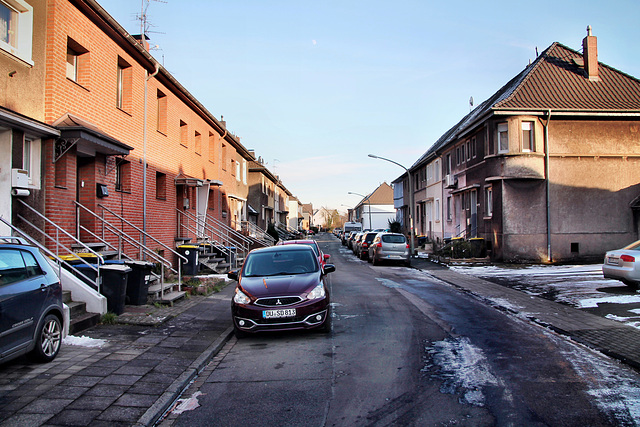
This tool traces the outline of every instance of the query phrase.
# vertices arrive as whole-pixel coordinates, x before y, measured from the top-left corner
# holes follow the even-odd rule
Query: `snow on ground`
[[[632,308],[632,305],[640,305],[640,294],[616,280],[610,280],[603,277],[601,263],[591,265],[537,265],[529,266],[523,265],[457,266],[450,266],[451,270],[461,273],[475,276],[511,287],[531,295],[540,296],[581,309],[598,309],[604,304],[616,305],[619,309],[611,308],[611,310],[628,310],[629,316],[621,316],[619,312],[606,315],[612,319],[617,320],[640,329],[640,309]]]
[[[504,386],[492,373],[483,350],[473,345],[467,337],[451,338],[434,343],[425,350],[430,354],[432,364],[428,364],[423,368],[422,372],[433,372],[434,376],[443,380],[442,393],[460,394],[467,403],[477,406],[485,406],[485,397],[481,388],[488,386]]]
[[[106,344],[106,341],[101,339],[96,339],[89,337],[83,335],[79,337],[71,335],[69,335],[63,339],[63,344],[66,345],[78,346],[92,348],[99,348]]]

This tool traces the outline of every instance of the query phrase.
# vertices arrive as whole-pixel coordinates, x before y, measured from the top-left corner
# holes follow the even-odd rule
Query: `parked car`
[[[0,363],[30,353],[39,361],[48,362],[55,359],[60,349],[63,337],[64,313],[62,298],[62,288],[59,278],[50,264],[37,247],[31,246],[23,239],[12,237],[0,237]]]
[[[407,266],[411,265],[409,245],[406,238],[403,234],[386,232],[382,232],[377,234],[369,248],[369,261],[376,265],[382,261],[388,261],[401,262]]]
[[[353,253],[356,254],[357,246],[359,241],[364,234],[363,232],[359,232],[358,231],[351,242],[351,247],[350,247]]]
[[[369,247],[372,243],[378,233],[379,232],[373,232],[366,232],[358,243],[358,247],[356,255],[361,259],[368,259],[369,253]]]
[[[602,269],[605,278],[613,279],[622,281],[626,285],[636,289],[640,283],[640,240],[620,249],[606,252]]]
[[[330,294],[325,282],[326,274],[335,271],[335,266],[328,263],[323,271],[320,267],[313,249],[309,245],[294,244],[290,245],[278,245],[254,250],[249,253],[240,270],[234,270],[228,273],[228,277],[238,282],[231,304],[232,317],[236,336],[240,338],[249,333],[302,329],[320,329],[327,332],[331,329],[330,304]]]
[[[325,266],[330,257],[330,254],[324,254],[315,240],[307,239],[302,240],[293,240],[279,241],[277,245],[296,244],[302,244],[310,246],[314,251],[318,259],[320,266],[324,269]]]
[[[352,249],[352,244],[353,240],[355,237],[359,232],[357,231],[353,231],[352,230],[346,239],[346,244],[347,248]]]

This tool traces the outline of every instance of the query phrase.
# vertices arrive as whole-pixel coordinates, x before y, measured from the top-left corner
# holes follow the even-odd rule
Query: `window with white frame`
[[[435,221],[438,222],[440,221],[440,199],[435,199]]]
[[[41,161],[41,140],[37,139],[33,140],[25,138],[23,142],[23,161],[22,168],[28,172],[28,183],[30,187],[40,189],[40,177],[41,171],[40,167]]]
[[[236,160],[235,161],[235,166],[236,176],[236,180],[239,181],[241,180],[241,169],[240,162]]]
[[[452,219],[452,197],[447,195],[446,206],[447,221],[451,221]]]
[[[492,194],[492,186],[486,186],[484,190],[485,200],[485,217],[491,217],[493,209],[492,204],[493,199]]]
[[[436,161],[435,164],[435,168],[434,166],[435,172],[435,182],[440,181],[440,170],[439,161]]]
[[[533,122],[527,121],[522,122],[522,148],[524,152],[535,152],[534,133],[534,129]]]
[[[33,22],[33,10],[32,6],[22,0],[0,0],[0,48],[30,65],[33,65],[32,56]]]
[[[507,123],[499,123],[497,129],[498,151],[500,153],[505,153],[509,151],[508,125]]]
[[[472,137],[470,142],[470,146],[471,154],[472,158],[476,158],[477,154],[476,149],[477,151],[476,144],[477,142],[476,137]]]
[[[247,163],[246,159],[243,159],[242,168],[242,180],[243,184],[247,185]]]

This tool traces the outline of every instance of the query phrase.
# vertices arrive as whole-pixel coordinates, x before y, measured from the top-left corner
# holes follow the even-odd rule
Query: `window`
[[[492,188],[491,186],[487,186],[484,190],[485,196],[485,217],[491,217],[492,215]]]
[[[466,154],[466,148],[465,144],[462,144],[460,148],[461,148],[461,156],[460,163],[464,163],[465,162]]]
[[[242,180],[243,184],[247,185],[247,162],[244,158],[242,164]]]
[[[30,65],[33,65],[32,57],[33,21],[33,10],[32,6],[22,0],[0,0],[0,48]]]
[[[450,175],[451,174],[452,164],[451,154],[449,152],[446,156],[446,161],[445,168],[446,175]]]
[[[222,143],[221,150],[221,161],[222,169],[226,171],[227,149],[227,148],[226,144]]]
[[[132,67],[123,59],[119,57],[117,67],[117,92],[116,107],[130,113],[132,109]]]
[[[535,152],[534,135],[534,129],[533,122],[522,122],[522,148],[524,152]]]
[[[22,168],[28,172],[28,182],[30,187],[40,188],[40,177],[41,171],[40,167],[41,161],[41,140],[31,140],[25,138],[23,144],[23,163]]]
[[[477,142],[476,137],[472,137],[471,140],[470,144],[471,156],[472,158],[476,158],[477,155],[476,150],[476,144]]]
[[[188,148],[188,137],[189,139],[188,131],[188,127],[186,123],[184,121],[180,120],[180,144],[183,146]]]
[[[460,165],[461,159],[460,150],[460,146],[459,146],[457,147],[456,148],[456,165]]]
[[[167,133],[167,96],[159,90],[157,92],[157,116],[156,127],[158,131],[166,135]]]
[[[196,154],[200,154],[201,152],[201,134],[197,131],[195,131],[194,134],[195,148],[195,152]]]
[[[166,174],[160,172],[156,172],[156,197],[157,199],[166,200],[166,183],[167,181]]]
[[[453,197],[449,196],[447,198],[447,207],[446,205],[447,213],[447,220],[450,221],[452,220],[452,198]]]
[[[439,222],[440,220],[440,201],[441,200],[437,199],[435,201],[435,221]]]
[[[497,129],[498,151],[500,153],[504,153],[509,151],[508,130],[508,123],[499,123]]]
[[[88,51],[78,43],[69,37],[67,40],[67,58],[66,77],[71,80],[83,86],[87,86],[89,74],[89,60]]]
[[[468,140],[467,139],[466,143],[467,161],[471,160],[471,152],[470,141]]]
[[[235,160],[235,170],[237,182],[241,180],[241,166],[239,161]]]
[[[440,181],[440,172],[439,161],[436,161],[435,164],[435,182]]]
[[[116,160],[116,191],[129,192],[131,191],[131,162],[121,159]]]
[[[209,146],[209,160],[210,162],[215,163],[216,150],[216,143],[217,141],[214,133],[209,132],[209,138],[208,136]]]

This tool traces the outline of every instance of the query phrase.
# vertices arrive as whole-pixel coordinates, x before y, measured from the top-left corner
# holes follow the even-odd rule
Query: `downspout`
[[[550,159],[549,152],[549,134],[548,130],[551,114],[551,108],[547,112],[547,119],[546,124],[543,124],[545,130],[544,133],[545,168],[546,200],[546,212],[547,234],[547,246],[548,262],[552,262],[551,228],[550,207],[550,198],[549,159]]]
[[[147,195],[147,160],[146,156],[147,152],[147,106],[148,102],[147,98],[148,94],[148,81],[159,73],[159,64],[155,61],[155,71],[150,75],[145,67],[144,96],[143,129],[143,227],[142,225],[143,233],[143,246],[146,246],[146,239]]]

